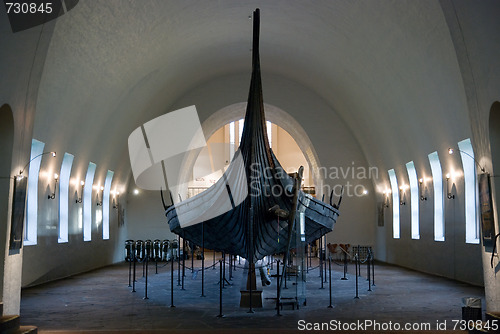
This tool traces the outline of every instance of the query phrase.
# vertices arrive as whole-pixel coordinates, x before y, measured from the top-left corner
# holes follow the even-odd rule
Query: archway
[[[321,164],[312,143],[307,134],[300,124],[290,115],[278,107],[268,104],[264,104],[266,119],[280,127],[290,134],[297,144],[302,152],[309,166],[312,176],[313,184],[316,184],[316,196],[320,198],[323,195],[322,190],[323,179],[320,173],[314,173]],[[227,106],[214,113],[202,123],[202,128],[205,138],[209,138],[220,128],[226,124],[243,118],[246,110],[247,102],[242,102]],[[194,153],[187,156],[187,157],[182,165],[180,178],[182,186],[179,188],[183,194],[185,199],[188,191],[187,186],[191,176],[191,172],[198,156],[198,153]],[[179,200],[177,196],[173,196],[175,203]]]
[[[9,105],[5,104],[0,107],[0,191],[0,261],[0,300],[3,301],[3,283],[5,259],[5,253],[7,238],[7,234],[9,218],[9,209],[11,186],[12,184],[11,179],[12,157],[14,134],[14,122],[12,110]]]

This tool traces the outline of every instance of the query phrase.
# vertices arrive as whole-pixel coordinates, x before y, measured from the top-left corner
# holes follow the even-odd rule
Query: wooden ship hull
[[[204,192],[166,208],[166,215],[171,231],[185,239],[205,248],[240,256],[249,260],[256,261],[268,255],[287,252],[295,243],[295,238],[291,238],[290,227],[299,233],[301,229],[300,220],[304,222],[303,237],[308,244],[332,230],[339,214],[338,206],[328,204],[300,191],[294,189],[294,179],[285,172],[269,146],[265,123],[259,55],[259,30],[260,20],[259,11],[255,10],[254,17],[252,74],[244,125],[240,146],[228,168],[221,179]],[[296,212],[291,219],[282,213]],[[298,195],[295,202],[293,194]],[[283,214],[280,218],[278,211]]]

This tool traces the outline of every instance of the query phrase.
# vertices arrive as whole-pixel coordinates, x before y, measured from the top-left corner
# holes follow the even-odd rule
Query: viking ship
[[[281,166],[269,145],[265,122],[259,54],[260,15],[258,8],[254,13],[253,30],[252,73],[243,131],[239,147],[232,161],[219,181],[203,192],[169,207],[164,204],[167,220],[171,231],[185,239],[208,249],[240,256],[250,261],[257,261],[268,255],[288,252],[289,248],[295,245],[292,230],[302,230],[304,242],[310,243],[332,230],[339,214],[338,208],[339,204],[325,203],[299,190],[293,177],[289,176]],[[218,214],[206,214],[211,210]]]

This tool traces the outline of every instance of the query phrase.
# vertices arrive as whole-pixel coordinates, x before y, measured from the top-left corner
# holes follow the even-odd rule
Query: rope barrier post
[[[370,281],[371,281],[370,266],[370,258],[369,251],[367,251],[367,256],[366,260],[367,264],[367,279],[365,280]]]
[[[371,252],[372,264],[372,286],[375,286],[374,277],[374,261],[373,252],[371,251],[370,254]],[[371,249],[371,247],[369,248]]]
[[[192,273],[194,273],[194,245],[193,248],[191,250],[191,255],[192,265],[191,270],[192,268]]]
[[[358,274],[361,278],[361,261],[358,261]],[[358,257],[359,257],[360,251],[360,245],[358,245],[357,248]]]
[[[343,272],[344,276],[340,279],[343,280],[348,280],[347,276],[346,278],[347,270],[347,254],[345,250],[344,251],[343,255],[344,259],[344,265]],[[356,268],[356,274],[357,272],[357,267]],[[355,265],[357,266],[357,264]]]
[[[223,289],[222,285],[223,279],[223,271],[222,260],[219,260],[220,270],[220,277],[219,292],[220,296],[219,301],[219,315],[216,317],[221,318],[225,317],[224,316],[222,312],[222,301]],[[215,266],[214,267],[215,269]]]
[[[205,297],[204,292],[204,223],[202,223],[202,284],[201,297]]]
[[[309,272],[309,261],[310,245],[308,244],[306,244],[306,250],[305,248],[306,254],[306,274],[310,273]]]
[[[232,280],[232,256],[230,253],[229,258],[229,280]]]
[[[176,307],[174,305],[174,297],[173,293],[174,283],[174,264],[175,262],[173,258],[172,257],[171,266],[171,303],[170,307],[172,308]]]
[[[145,266],[146,270],[145,275],[145,297],[143,299],[147,300],[148,298],[149,300],[147,292],[148,276],[148,265],[149,259],[150,258],[146,257],[146,262]]]
[[[142,266],[143,272],[142,276],[144,279],[145,275],[145,263],[143,258],[142,260]]]
[[[136,276],[136,258],[134,254],[133,263],[133,287],[132,292],[136,292],[135,288]]]
[[[329,299],[330,303],[328,307],[329,308],[333,308],[332,303],[332,287],[331,270],[331,259],[329,256],[328,260],[329,274]]]
[[[184,286],[185,276],[185,248],[186,242],[184,238],[183,240],[183,248],[182,265],[182,277],[181,286],[181,290],[185,290]]]
[[[181,267],[180,269],[181,264],[180,253],[181,249],[180,247],[181,245],[180,240],[180,236],[178,236],[178,255],[177,259],[178,263],[178,281],[177,286],[180,286],[181,284],[181,276],[180,278],[181,271]],[[183,257],[184,255],[184,248],[183,250]]]
[[[355,295],[354,299],[359,299],[358,290],[358,260],[359,262],[358,254],[356,254],[355,256],[356,276],[356,280],[355,284],[356,282],[355,288],[356,286],[356,297]]]
[[[280,260],[278,260],[276,265],[277,269],[277,275],[276,273],[277,282],[277,293],[276,302],[277,316],[281,316],[280,311],[280,297],[281,299],[280,292],[280,273],[279,275]]]
[[[222,287],[225,288],[225,252],[223,252],[222,255],[222,266],[223,274]]]
[[[370,264],[371,260],[370,254],[368,254],[367,263],[367,268],[368,284],[368,291],[372,291],[371,286],[371,275],[370,271],[371,263]]]
[[[319,259],[319,276],[321,279],[322,282],[323,280],[322,276],[323,274],[323,266],[321,253],[322,247],[322,238],[320,238],[319,243],[319,249],[318,253]]]
[[[323,243],[324,245],[323,244],[324,250],[324,261],[326,261],[326,252],[327,254],[326,249],[327,251],[326,246],[326,237],[325,235],[325,239]],[[327,280],[326,274],[327,272],[326,263],[324,263],[324,281],[326,284]]]
[[[128,279],[128,287],[132,287],[131,282],[132,263],[132,259],[129,259],[129,264]]]

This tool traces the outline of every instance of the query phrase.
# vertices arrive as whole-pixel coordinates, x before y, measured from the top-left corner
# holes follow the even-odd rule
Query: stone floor
[[[132,293],[128,285],[128,264],[122,263],[54,282],[22,290],[21,315],[22,324],[37,325],[41,333],[125,332],[130,333],[210,333],[259,332],[271,332],[276,333],[298,331],[300,324],[312,326],[316,323],[342,322],[352,324],[359,321],[371,320],[382,326],[389,326],[389,322],[414,325],[428,322],[433,330],[437,330],[436,324],[446,322],[446,330],[453,330],[453,320],[461,319],[461,297],[480,297],[484,300],[484,290],[478,287],[393,266],[377,263],[375,270],[375,285],[371,292],[367,291],[366,266],[362,266],[362,275],[359,279],[359,299],[355,299],[355,282],[354,265],[349,266],[348,280],[342,280],[342,266],[332,264],[333,308],[327,308],[329,301],[328,282],[322,290],[318,268],[309,272],[307,285],[307,304],[294,311],[287,305],[278,318],[272,299],[264,299],[264,306],[251,314],[248,309],[239,307],[240,291],[243,270],[237,267],[230,285],[223,290],[223,318],[219,318],[219,269],[205,269],[205,297],[201,297],[201,261],[195,261],[193,273],[187,268],[185,279],[185,291],[178,284],[177,264],[174,273],[174,308],[171,307],[170,276],[170,265],[160,264],[156,275],[154,264],[149,267],[148,290],[149,299],[143,299],[145,291],[145,280],[142,276],[142,265],[137,266],[136,292]],[[276,287],[274,280],[272,284],[264,289],[263,298],[275,297]],[[372,327],[358,328],[360,333],[379,329],[385,333],[391,332],[385,327]],[[205,266],[213,264],[210,258]],[[189,260],[185,266],[192,266]]]

